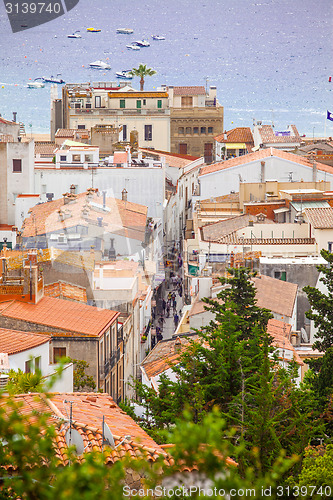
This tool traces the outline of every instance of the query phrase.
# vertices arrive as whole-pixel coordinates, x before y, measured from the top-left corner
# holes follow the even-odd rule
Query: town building
[[[254,142],[252,133],[250,127],[237,127],[232,129],[214,137],[215,143],[215,161],[220,161],[239,156],[252,152],[254,147]]]
[[[105,126],[122,127],[120,140],[129,141],[131,132],[135,131],[138,135],[138,143],[143,147],[152,147],[157,149],[170,150],[170,114],[168,102],[168,95],[166,90],[146,91],[137,91],[126,83],[106,82],[80,83],[63,85],[61,101],[53,95],[51,99],[51,108],[51,140],[54,140],[55,134],[58,128],[69,129],[85,129],[89,131],[96,126]]]
[[[214,156],[214,137],[224,131],[223,127],[224,111],[217,99],[215,86],[210,86],[208,93],[204,86],[162,86],[168,93],[169,97],[170,119],[170,151],[175,153],[186,154],[197,156],[204,157],[206,163],[212,163]]]
[[[61,374],[58,378],[55,376],[59,365],[55,363],[50,363],[50,336],[31,332],[26,332],[3,328],[0,328],[0,386],[3,390],[8,380],[9,369],[16,371],[20,370],[24,373],[34,373],[38,372],[41,374],[43,383],[50,383],[51,377],[53,380],[52,390],[62,392],[73,391],[73,363],[68,363],[63,366]]]
[[[280,149],[286,151],[295,151],[295,149],[300,147],[302,140],[295,125],[291,125],[287,127],[287,130],[283,131],[279,131],[275,130],[274,125],[263,125],[261,121],[254,124],[253,131],[254,147],[257,149],[268,148],[272,147],[276,149]]]

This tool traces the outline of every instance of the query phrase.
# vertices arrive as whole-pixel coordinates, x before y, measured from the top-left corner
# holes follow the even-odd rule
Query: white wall
[[[289,172],[293,172],[292,181],[297,181],[312,182],[312,168],[284,159],[272,156],[258,160],[249,163],[227,168],[219,171],[199,176],[201,188],[200,196],[196,197],[195,200],[200,199],[204,199],[229,194],[232,190],[238,192],[239,188],[240,174],[243,182],[260,182],[261,174],[261,161],[265,161],[265,175],[266,179],[274,179],[284,183],[288,177]],[[317,181],[327,181],[331,183],[331,188],[333,188],[333,174],[317,169]]]

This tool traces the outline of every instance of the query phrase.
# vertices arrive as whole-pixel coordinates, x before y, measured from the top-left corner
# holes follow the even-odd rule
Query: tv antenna
[[[85,449],[82,437],[79,432],[75,429],[73,427],[72,413],[72,409],[73,401],[64,400],[64,403],[66,403],[70,404],[70,408],[69,427],[66,431],[65,436],[66,443],[68,447],[73,446],[75,446],[76,453],[77,455],[81,455],[84,451]]]

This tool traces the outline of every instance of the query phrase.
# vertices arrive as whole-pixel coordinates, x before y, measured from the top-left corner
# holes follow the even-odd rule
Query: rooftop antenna
[[[209,78],[207,75],[205,78],[206,83],[205,88],[206,95],[207,94],[208,88],[208,84]]]
[[[65,437],[66,442],[68,447],[73,446],[75,446],[76,452],[77,455],[81,455],[84,451],[85,449],[82,437],[77,430],[73,428],[72,423],[73,425],[72,416],[72,409],[73,401],[64,400],[64,404],[65,403],[71,404],[70,405],[69,428],[66,430]]]
[[[275,127],[274,122],[274,110],[273,109],[271,110],[272,116],[272,121],[271,119],[273,129]]]
[[[104,449],[104,445],[106,445],[112,448],[112,449],[116,449],[122,445],[126,440],[129,441],[131,440],[131,436],[127,434],[119,444],[116,447],[113,435],[108,425],[105,421],[105,418],[103,414],[102,433],[102,452]]]

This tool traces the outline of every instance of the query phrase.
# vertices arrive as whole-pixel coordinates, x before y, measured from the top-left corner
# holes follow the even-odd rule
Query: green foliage
[[[35,373],[25,373],[19,369],[18,371],[10,370],[8,380],[6,387],[6,391],[11,395],[18,394],[25,394],[31,392],[41,392],[43,385],[42,376],[40,370]]]
[[[308,286],[303,288],[307,295],[311,309],[305,313],[307,318],[314,321],[314,325],[318,330],[315,336],[316,340],[313,345],[313,348],[322,351],[326,351],[329,347],[333,347],[333,254],[323,249],[321,251],[322,256],[327,262],[327,264],[321,264],[317,266],[317,270],[322,274],[320,280],[327,288],[327,295],[316,288]]]
[[[333,493],[333,445],[327,445],[326,449],[322,447],[315,448],[311,447],[307,449],[301,472],[295,485],[299,487],[300,493],[304,492],[301,498],[308,499],[319,499],[332,497]]]
[[[96,386],[95,382],[92,376],[86,374],[85,370],[89,367],[89,363],[83,360],[80,360],[68,358],[68,361],[73,363],[74,367],[73,374],[73,379],[74,391],[78,391],[95,390]]]
[[[141,77],[140,78],[140,90],[143,91],[144,89],[144,78],[147,76],[152,76],[157,73],[156,72],[156,71],[152,69],[147,67],[146,65],[140,64],[138,68],[133,68],[130,72],[131,76]]]

